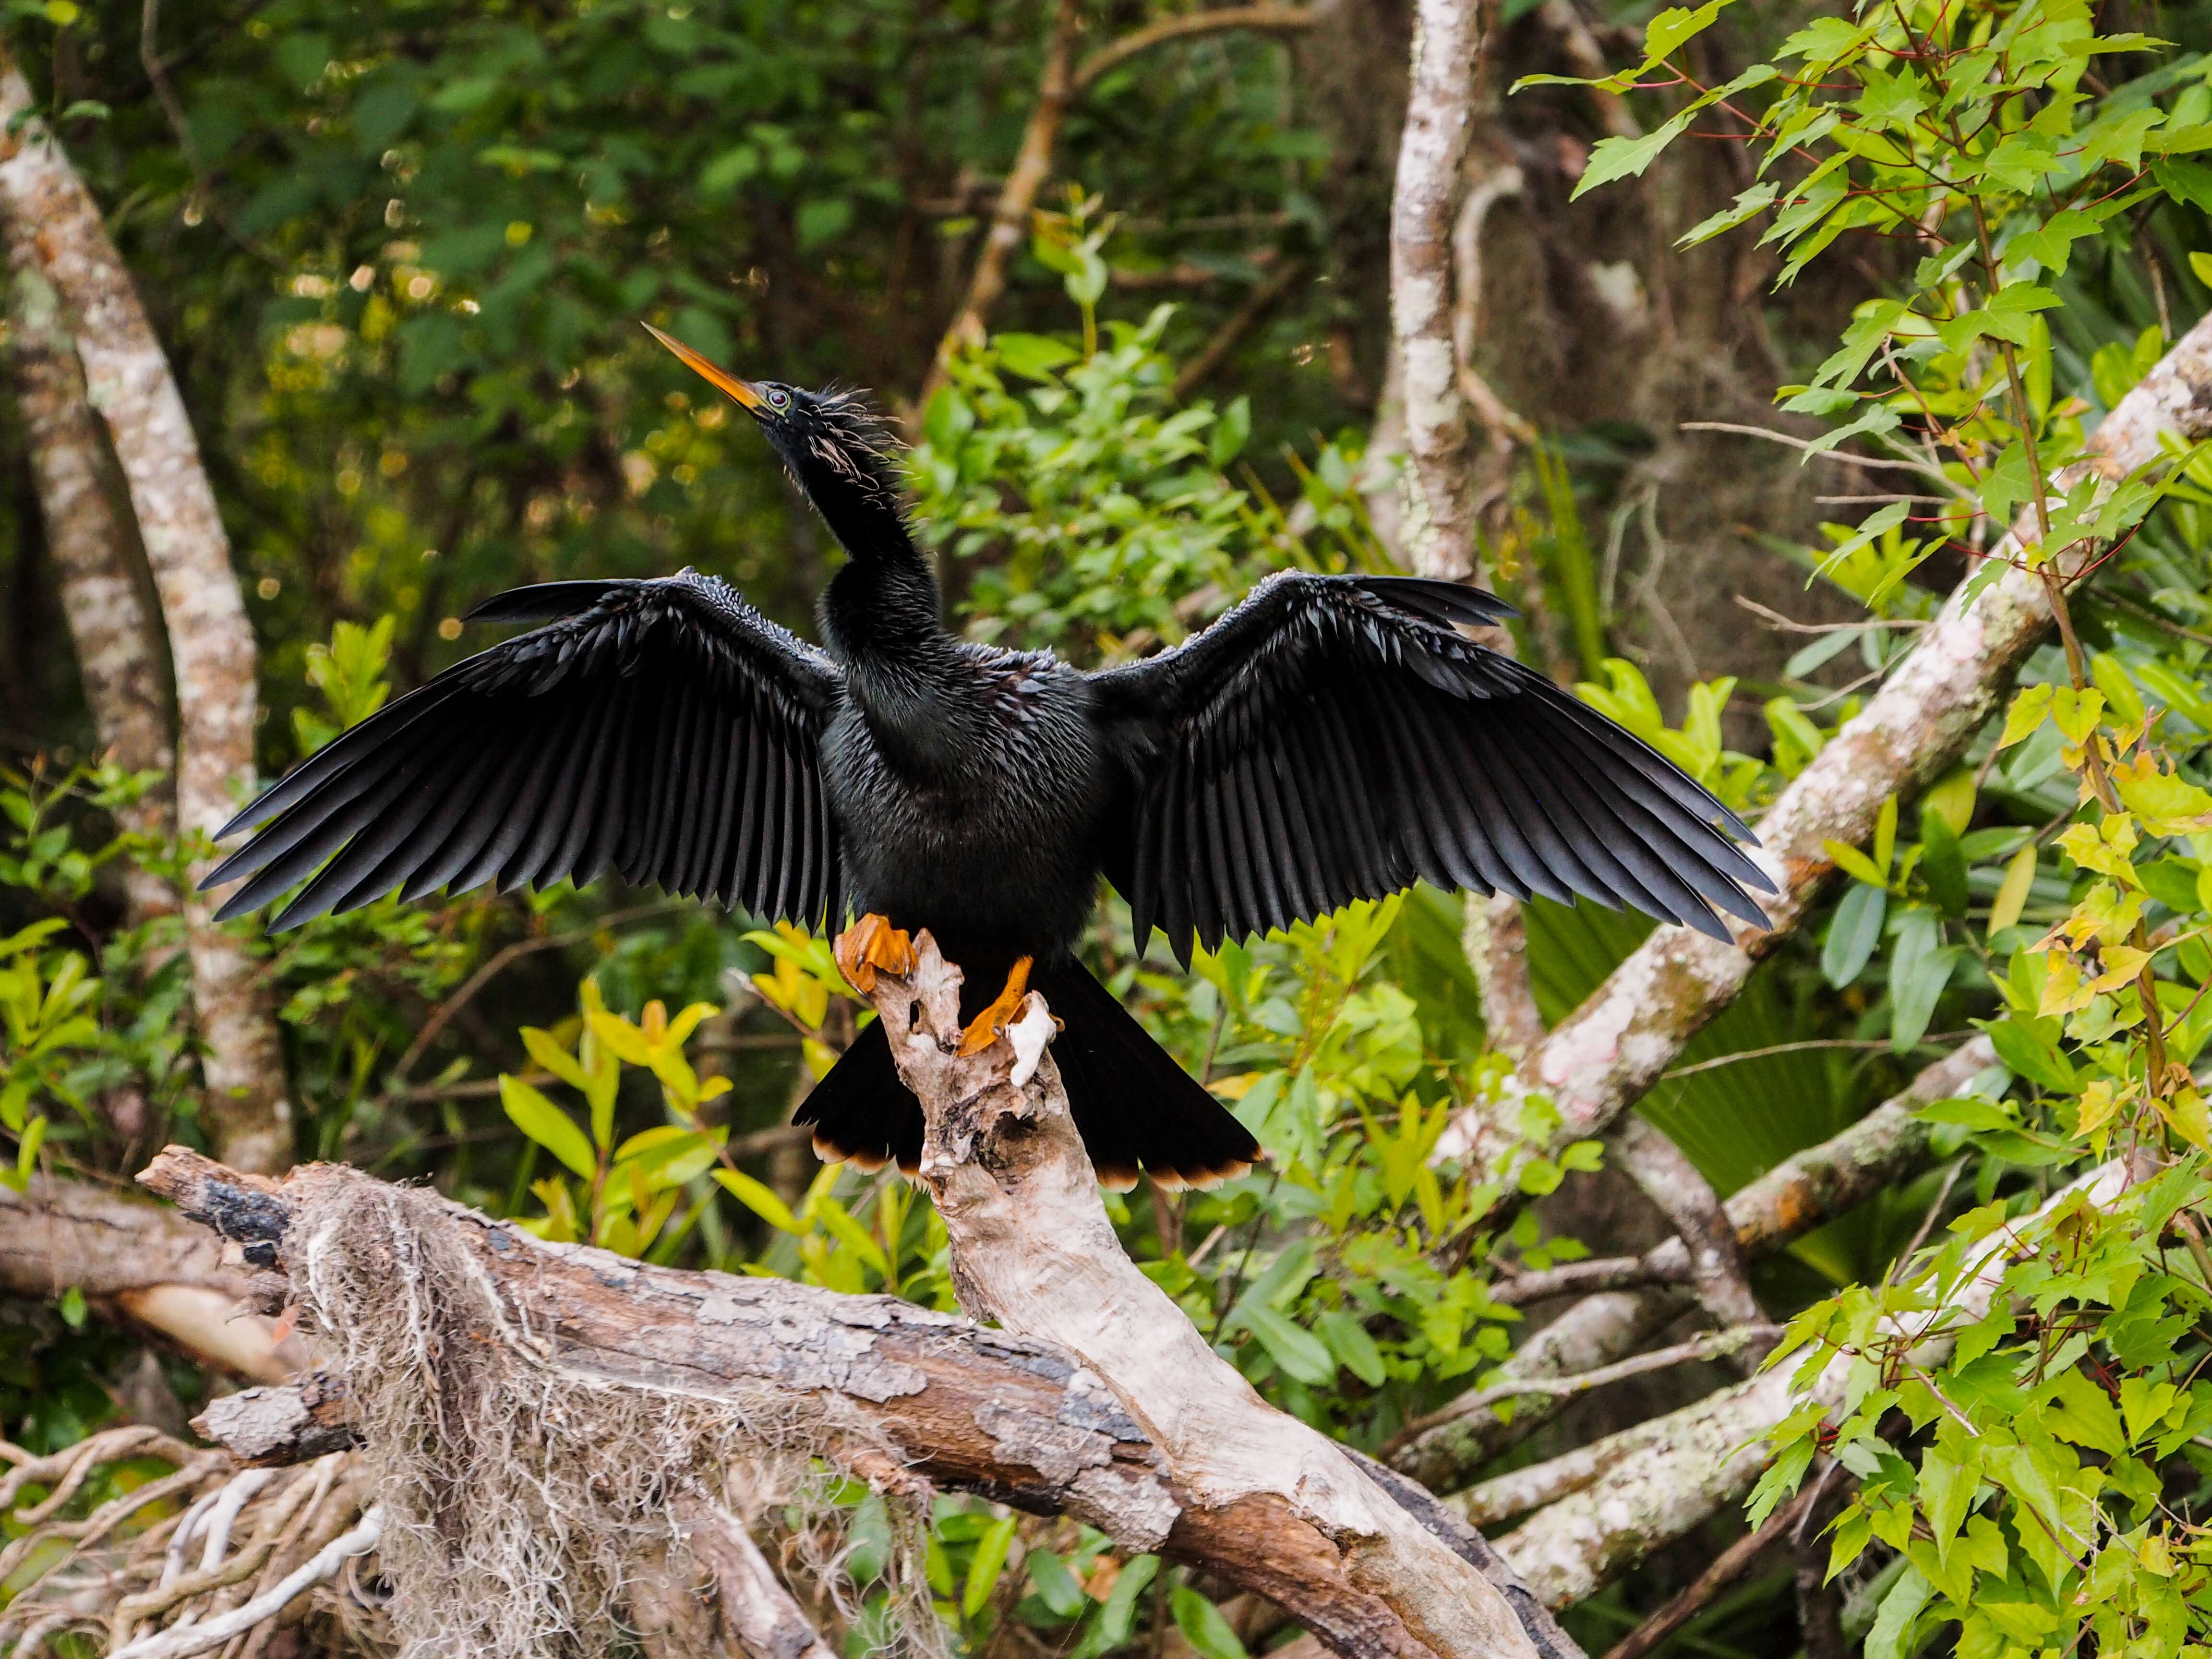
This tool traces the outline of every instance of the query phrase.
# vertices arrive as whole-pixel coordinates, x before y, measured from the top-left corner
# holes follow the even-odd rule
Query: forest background
[[[1090,945],[1102,974],[1261,1136],[1268,1166],[1212,1192],[1109,1197],[1123,1247],[1267,1402],[1441,1494],[1589,1653],[2179,1652],[2212,1633],[2212,1264],[2200,1215],[2212,1122],[2194,1066],[2212,1025],[2211,692],[2212,9],[2060,0],[1655,8],[1565,0],[1175,6],[861,0],[9,3],[0,14],[9,395],[0,410],[0,1644],[101,1652],[236,1607],[370,1512],[348,1454],[250,1491],[184,1426],[215,1395],[292,1370],[291,1319],[232,1320],[236,1285],[126,1182],[170,1142],[266,1176],[326,1159],[622,1255],[957,1307],[944,1224],[899,1180],[817,1166],[790,1111],[868,1013],[818,938],[616,884],[379,904],[282,936],[211,921],[190,878],[244,793],[471,649],[471,605],[523,581],[711,570],[800,632],[836,555],[750,428],[644,336],[649,320],[743,374],[866,386],[910,442],[913,503],[961,628],[1095,665],[1178,641],[1275,569],[1404,569],[1483,581],[1520,607],[1510,642],[1753,817],[1784,885],[1775,929],[1723,951],[1605,910],[1413,892],[1177,969],[1109,901]],[[809,1638],[854,1654],[896,1637],[989,1655],[1251,1654],[1315,1638],[1228,1565],[948,1487],[923,1497],[852,1474],[748,1515]],[[325,1570],[233,1647],[386,1650],[390,1587]],[[251,1571],[171,1595],[195,1485],[238,1495]],[[113,1578],[88,1591],[76,1556],[112,1529]]]

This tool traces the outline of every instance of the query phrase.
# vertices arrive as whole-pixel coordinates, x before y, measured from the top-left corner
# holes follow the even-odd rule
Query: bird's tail
[[[1085,967],[1073,961],[1038,967],[1030,979],[1063,1026],[1049,1048],[1066,1089],[1073,1117],[1102,1182],[1121,1190],[1133,1185],[1140,1168],[1164,1186],[1206,1186],[1242,1172],[1260,1158],[1258,1143],[1226,1108],[1189,1076]],[[919,1164],[923,1128],[921,1106],[897,1076],[879,1021],[870,1025],[801,1103],[794,1121],[813,1127],[815,1149],[826,1161],[849,1160],[868,1169],[894,1161],[911,1174]],[[972,1018],[998,991],[996,979],[975,971],[963,988],[963,1018]]]

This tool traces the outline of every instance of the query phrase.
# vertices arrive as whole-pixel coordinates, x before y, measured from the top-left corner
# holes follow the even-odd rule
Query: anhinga
[[[264,827],[208,878],[210,886],[250,877],[221,914],[246,912],[313,874],[276,928],[381,896],[592,879],[603,872],[818,927],[856,911],[933,933],[968,975],[981,1040],[1013,1011],[1024,972],[1065,1025],[1053,1048],[1080,1130],[1103,1178],[1202,1182],[1244,1168],[1258,1152],[1248,1131],[1155,1043],[1073,955],[1104,875],[1131,902],[1139,947],[1159,926],[1179,957],[1429,880],[1440,885],[1622,904],[1727,939],[1716,909],[1764,925],[1745,888],[1773,889],[1729,836],[1751,837],[1736,817],[1655,750],[1536,673],[1461,632],[1512,613],[1487,592],[1438,580],[1283,572],[1179,647],[1091,674],[1052,656],[961,641],[943,628],[938,588],[905,520],[891,443],[856,397],[738,380],[655,330],[655,337],[750,414],[849,556],[823,595],[819,650],[765,619],[722,580],[689,570],[663,580],[562,581],[513,590],[477,608],[471,620],[544,623],[439,674],[308,757],[226,828]],[[824,1157],[915,1162],[922,1116],[872,1026],[801,1108]],[[873,922],[854,938],[881,947],[890,930]]]

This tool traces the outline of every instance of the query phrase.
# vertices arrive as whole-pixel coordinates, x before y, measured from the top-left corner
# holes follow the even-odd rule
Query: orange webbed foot
[[[872,994],[878,969],[901,978],[913,974],[918,962],[909,933],[892,927],[883,915],[870,912],[837,938],[835,947],[836,960],[847,981],[863,995]]]
[[[968,1056],[980,1053],[995,1042],[1019,1011],[1026,997],[1032,958],[1025,955],[1016,961],[1000,995],[964,1028],[957,1049],[958,1055]]]

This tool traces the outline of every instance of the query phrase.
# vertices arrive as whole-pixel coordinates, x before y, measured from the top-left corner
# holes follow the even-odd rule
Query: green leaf
[[[1942,804],[1931,799],[1923,801],[1921,814],[1922,854],[1918,869],[1930,897],[1947,916],[1964,918],[1967,906],[1966,868],[1958,836],[1942,811]]]
[[[1832,919],[1820,958],[1823,975],[1832,986],[1840,988],[1856,981],[1879,945],[1887,911],[1887,895],[1882,887],[1862,882],[1855,883],[1844,894]]]
[[[1247,1650],[1218,1607],[1209,1599],[1188,1585],[1176,1587],[1170,1596],[1170,1607],[1176,1625],[1193,1649],[1207,1659],[1248,1659]]]
[[[1313,1387],[1326,1387],[1335,1382],[1338,1366],[1327,1345],[1271,1306],[1256,1301],[1247,1303],[1241,1319],[1288,1376]]]
[[[1147,1554],[1125,1563],[1099,1612],[1097,1628],[1101,1642],[1100,1652],[1121,1646],[1128,1641],[1134,1622],[1139,1599],[1158,1570],[1158,1558]]]
[[[1328,1346],[1342,1366],[1371,1388],[1380,1388],[1389,1378],[1380,1349],[1362,1322],[1350,1313],[1337,1309],[1322,1313],[1316,1322]]]
[[[1594,187],[1623,178],[1640,176],[1666,148],[1687,128],[1695,117],[1697,106],[1692,105],[1650,133],[1632,137],[1613,135],[1601,140],[1591,152],[1584,172],[1571,195],[1570,201],[1577,200]]]
[[[795,1217],[781,1199],[762,1182],[739,1170],[720,1169],[714,1171],[714,1179],[747,1207],[781,1231],[800,1236],[811,1230]]]
[[[994,1522],[978,1540],[964,1583],[960,1605],[963,1617],[973,1619],[988,1604],[1002,1573],[1019,1518],[1017,1514],[1010,1513]]]
[[[572,1120],[536,1088],[503,1073],[498,1078],[501,1103],[507,1116],[527,1137],[548,1151],[580,1177],[590,1180],[597,1171],[597,1161],[591,1141]]]
[[[1859,882],[1879,890],[1886,886],[1887,878],[1883,870],[1856,848],[1835,840],[1825,840],[1823,845],[1824,850],[1836,865]]]
[[[1963,951],[1962,947],[1942,945],[1940,926],[1933,912],[1916,908],[1907,911],[1899,926],[1891,964],[1892,1047],[1900,1054],[1915,1045],[1925,1033],[1937,1004]]]
[[[1050,379],[1054,370],[1081,359],[1080,351],[1065,341],[1042,335],[1013,332],[992,336],[992,345],[1003,366],[1014,374],[1027,379],[1043,380]]]
[[[1917,1568],[1909,1568],[1883,1598],[1864,1648],[1865,1659],[1907,1659],[1916,1650],[1911,1640],[1918,1616],[1931,1597],[1932,1587]]]
[[[1644,52],[1647,62],[1655,63],[1664,60],[1713,23],[1722,8],[1723,0],[1710,0],[1696,8],[1668,8],[1655,15],[1646,27]]]
[[[1030,1582],[1052,1613],[1064,1619],[1073,1619],[1084,1613],[1089,1600],[1082,1586],[1060,1554],[1041,1548],[1029,1551],[1025,1563]]]

